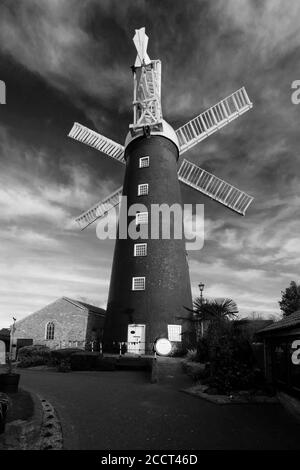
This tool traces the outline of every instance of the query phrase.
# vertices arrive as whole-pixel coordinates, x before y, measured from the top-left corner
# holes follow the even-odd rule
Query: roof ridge
[[[295,325],[299,323],[300,323],[300,310],[298,310],[294,312],[271,324],[260,330],[259,331],[258,333],[261,333],[265,332],[282,328],[287,328]]]
[[[82,309],[86,309],[88,308],[84,306],[81,302],[74,299],[73,299],[63,296],[62,298],[67,301]]]
[[[20,320],[16,320],[15,324],[22,322],[29,317],[30,317],[38,313],[44,309],[44,308],[49,306],[59,301],[60,300],[64,300],[64,297],[62,296],[40,308],[37,310],[26,315],[22,318]],[[14,325],[10,325],[10,327],[8,328],[10,328]]]
[[[98,313],[104,315],[105,315],[106,311],[101,307],[85,302],[78,300],[73,299],[66,297],[64,297],[64,299],[75,305],[76,305],[81,308],[85,308],[85,309],[93,311],[94,313]],[[97,310],[101,311],[101,313],[96,311]]]

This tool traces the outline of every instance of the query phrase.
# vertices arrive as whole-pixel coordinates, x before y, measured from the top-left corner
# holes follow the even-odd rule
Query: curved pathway
[[[187,449],[191,450],[216,449],[300,449],[300,425],[278,404],[216,405],[195,397],[183,393],[171,386],[151,384],[147,375],[142,372],[128,371],[100,372],[81,372],[61,373],[43,370],[22,370],[20,385],[41,395],[51,402],[57,411],[62,423],[65,449],[125,450],[134,449],[156,450]]]

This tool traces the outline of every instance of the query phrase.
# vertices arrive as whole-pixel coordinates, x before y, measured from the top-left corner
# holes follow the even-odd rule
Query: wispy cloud
[[[1,21],[2,48],[11,54],[26,67],[42,75],[59,88],[66,89],[68,85],[81,88],[85,84],[88,93],[104,95],[109,100],[109,95],[122,81],[122,73],[109,61],[103,71],[103,60],[108,58],[105,41],[93,41],[92,36],[85,30],[84,21],[88,19],[91,9],[96,2],[88,1],[83,3],[78,0],[69,1],[65,0],[56,1],[38,0],[32,0],[26,3],[17,0],[14,4],[6,1],[2,10]],[[92,57],[99,60],[92,62]],[[90,48],[90,54],[85,53]],[[113,83],[112,77],[117,81]]]

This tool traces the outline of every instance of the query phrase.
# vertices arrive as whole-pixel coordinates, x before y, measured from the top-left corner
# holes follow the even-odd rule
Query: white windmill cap
[[[168,139],[174,143],[177,147],[180,151],[180,147],[178,139],[175,131],[170,124],[169,124],[164,120],[162,120],[162,130],[152,130],[151,128],[151,135],[155,135],[162,136]],[[125,140],[125,145],[124,143],[125,148],[134,140],[142,136],[143,135],[143,131],[141,129],[141,132],[135,133],[133,136],[130,131],[128,133]]]

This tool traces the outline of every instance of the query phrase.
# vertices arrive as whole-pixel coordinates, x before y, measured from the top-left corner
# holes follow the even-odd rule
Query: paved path
[[[133,449],[157,450],[186,449],[200,450],[205,449],[300,449],[300,425],[279,405],[266,405],[260,404],[219,406],[195,397],[190,396],[166,385],[151,384],[147,375],[142,372],[126,371],[104,372],[80,372],[62,373],[47,371],[23,370],[20,385],[41,394],[54,405],[62,421],[65,445],[66,449],[128,450]]]

